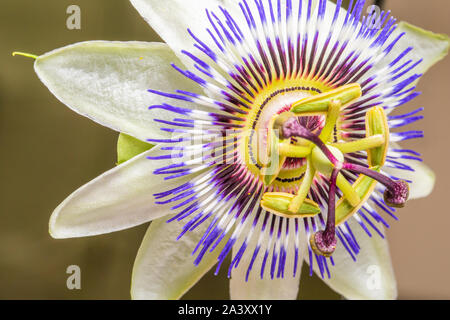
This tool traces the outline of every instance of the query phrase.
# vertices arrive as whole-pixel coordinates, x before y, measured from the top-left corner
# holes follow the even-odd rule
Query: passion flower
[[[331,287],[348,298],[396,298],[396,288],[383,228],[388,225],[382,213],[396,218],[396,207],[403,207],[408,199],[425,196],[432,190],[434,177],[415,151],[398,146],[396,142],[423,137],[422,132],[402,128],[421,119],[422,108],[402,114],[390,115],[392,111],[415,98],[417,81],[430,66],[444,56],[448,49],[448,38],[397,21],[387,11],[362,17],[365,0],[351,1],[349,10],[325,0],[196,1],[188,4],[184,1],[131,0],[133,4],[176,54],[162,44],[102,42],[88,42],[72,45],[37,57],[35,67],[40,78],[61,101],[76,111],[133,138],[121,134],[119,152],[134,150],[124,162],[74,192],[55,210],[50,221],[50,234],[56,238],[86,236],[120,230],[153,220],[136,259],[133,276],[132,293],[134,298],[178,298],[216,264],[217,273],[227,256],[232,256],[228,269],[232,298],[296,298],[302,261],[306,261]],[[378,286],[368,287],[368,267],[379,269]],[[130,158],[150,147],[141,141],[156,144],[152,149]]]

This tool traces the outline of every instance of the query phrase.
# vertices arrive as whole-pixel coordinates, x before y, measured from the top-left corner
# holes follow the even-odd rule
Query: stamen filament
[[[341,143],[335,143],[329,144],[338,149],[343,153],[351,153],[359,151],[367,150],[373,148],[381,146],[385,143],[385,139],[383,135],[379,134],[380,135],[376,135],[354,141]]]
[[[336,183],[339,188],[342,192],[348,202],[354,207],[356,207],[361,201],[361,199],[356,191],[353,187],[344,176],[340,173],[338,174]]]
[[[308,157],[307,160],[307,166],[306,171],[296,195],[292,200],[289,206],[288,210],[291,212],[296,213],[302,205],[309,191],[315,175],[316,171],[313,165],[312,165],[310,157]]]
[[[341,107],[342,105],[340,101],[338,100],[332,100],[330,102],[325,125],[322,130],[319,136],[319,137],[325,144],[328,140],[329,142],[330,137],[332,134],[339,116]]]

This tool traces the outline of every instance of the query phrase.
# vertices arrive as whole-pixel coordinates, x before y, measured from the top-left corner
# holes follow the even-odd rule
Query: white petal
[[[204,256],[202,262],[196,267],[193,262],[195,258],[191,254],[201,237],[207,226],[207,223],[200,224],[199,228],[185,234],[177,242],[176,239],[182,229],[184,223],[176,221],[166,223],[167,218],[163,218],[153,221],[147,231],[137,255],[134,265],[132,278],[131,295],[133,299],[158,299],[156,300],[178,299],[194,285],[213,265],[217,263],[217,247],[215,252]]]
[[[162,43],[87,41],[54,50],[37,58],[35,64],[35,70],[41,80],[58,99],[76,112],[112,129],[129,134],[141,140],[152,138],[156,139],[167,137],[168,133],[161,131],[153,119],[173,119],[173,114],[159,109],[147,110],[150,105],[160,104],[168,101],[168,99],[146,91],[150,89],[171,92],[178,89],[196,92],[197,86],[173,69],[170,63],[181,63],[167,45]]]
[[[449,37],[443,34],[438,34],[431,32],[410,24],[403,21],[398,24],[396,32],[398,34],[405,32],[404,38],[400,40],[398,45],[393,50],[390,56],[395,56],[399,54],[408,47],[411,46],[414,48],[407,56],[407,60],[412,59],[414,62],[420,59],[424,59],[414,70],[415,73],[425,73],[429,68],[442,59],[447,55],[449,49],[450,43]]]
[[[163,177],[153,174],[154,170],[164,165],[162,161],[150,160],[145,157],[150,156],[156,156],[162,153],[157,146],[106,172],[78,189],[62,202],[54,211],[50,219],[49,228],[50,234],[55,238],[66,238],[88,236],[107,233],[125,229],[138,225],[163,216],[170,213],[169,205],[154,204],[153,194],[184,183],[178,179],[163,181]]]
[[[387,167],[388,166],[384,166],[382,170],[386,173],[393,176],[401,179],[406,180],[412,181],[409,185],[410,190],[409,195],[409,199],[414,199],[426,197],[432,192],[435,184],[435,173],[425,164],[421,162],[408,159],[400,159],[396,160],[412,168],[415,171],[410,171]],[[398,143],[392,142],[390,144],[390,149],[403,149]]]
[[[353,218],[348,221],[361,249],[356,262],[353,261],[348,253],[339,241],[336,251],[332,255],[335,262],[334,268],[330,263],[331,280],[325,276],[324,282],[334,290],[348,299],[356,300],[371,299],[383,300],[396,299],[397,295],[397,290],[395,276],[393,270],[387,241],[381,238],[374,231],[371,239]],[[315,262],[314,267],[315,272],[320,276],[320,272]],[[382,226],[379,227],[382,232]]]
[[[376,90],[390,90],[395,85],[417,74],[424,74],[428,69],[447,55],[450,43],[449,39],[446,35],[438,34],[417,27],[405,22],[400,22],[388,41],[385,45],[386,47],[403,33],[405,33],[395,45],[386,57],[377,63],[364,78],[365,79],[376,74],[379,79],[385,79],[388,73],[405,64],[408,67],[422,60],[419,64],[391,83],[384,80],[379,84]],[[397,97],[391,97],[388,106],[397,106],[402,99],[406,98],[407,94],[404,94]],[[391,68],[387,69],[388,65],[400,56],[404,51],[410,47],[414,48],[409,52]],[[421,77],[404,87],[403,91],[407,92],[406,90],[416,86]],[[395,108],[390,108],[385,111],[389,114]]]
[[[396,43],[390,52],[375,65],[371,69],[369,73],[365,78],[372,76],[373,74],[382,70],[408,48],[412,47],[413,49],[399,61],[391,71],[399,67],[407,61],[412,60],[411,65],[422,59],[424,60],[403,76],[401,79],[404,79],[415,74],[424,74],[428,69],[447,55],[449,49],[450,41],[448,36],[431,32],[403,21],[400,21],[395,30],[390,36],[383,48],[387,47],[403,33],[405,33]],[[383,73],[377,76],[384,77]]]
[[[301,246],[299,249],[298,263],[296,276],[293,278],[294,256],[294,231],[291,224],[291,235],[287,252],[284,278],[275,278],[272,280],[269,273],[270,267],[266,266],[263,280],[260,277],[260,271],[263,260],[264,252],[259,252],[258,257],[256,258],[247,282],[245,280],[248,267],[252,258],[255,246],[259,236],[256,231],[261,229],[256,229],[254,234],[237,268],[233,269],[230,281],[230,298],[236,300],[296,300],[298,295],[303,256],[306,250],[306,246]],[[233,257],[237,252],[239,246],[234,246],[233,251]],[[267,261],[271,261],[271,256],[270,254]]]
[[[150,0],[130,0],[133,5],[136,9],[147,22],[160,36],[164,40],[186,65],[191,65],[191,60],[181,53],[181,50],[193,50],[193,40],[187,30],[188,28],[198,37],[204,42],[209,45],[211,49],[215,49],[216,47],[210,37],[206,30],[209,24],[205,10],[207,8],[217,11],[219,5],[223,5],[224,1],[218,0],[197,0],[193,1],[177,0],[166,1]],[[236,1],[232,7],[237,8]],[[231,6],[225,6],[229,10]],[[239,10],[239,18],[242,15]]]

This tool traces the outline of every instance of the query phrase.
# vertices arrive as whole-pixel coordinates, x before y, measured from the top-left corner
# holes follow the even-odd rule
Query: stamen
[[[365,175],[374,179],[386,186],[386,189],[384,193],[384,199],[387,204],[392,207],[403,207],[408,199],[409,195],[409,187],[408,183],[402,180],[398,180],[396,181],[380,173],[360,165],[349,163],[345,163],[342,168],[348,170],[355,172]]]

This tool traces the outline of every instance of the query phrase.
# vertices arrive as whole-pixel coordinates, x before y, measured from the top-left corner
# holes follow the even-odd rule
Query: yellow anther
[[[316,215],[321,212],[318,204],[313,201],[309,199],[305,199],[302,204],[298,211],[294,213],[288,210],[290,204],[292,200],[295,196],[289,193],[279,192],[268,192],[263,195],[261,202],[261,206],[266,210],[276,215],[288,218],[293,218],[297,217],[300,218],[311,217]]]
[[[389,128],[388,124],[387,117],[382,107],[377,106],[372,108],[367,112],[365,120],[366,132],[366,137],[371,137],[377,135],[382,135],[384,139],[384,143],[379,146],[372,148],[367,152],[368,156],[368,162],[369,166],[382,166],[385,162],[387,154],[389,142]]]
[[[304,99],[298,101],[293,104],[290,111],[296,114],[300,114],[305,115],[317,113],[324,113],[328,111],[332,100],[336,100],[340,102],[342,106],[346,105],[359,98],[362,94],[361,88],[359,84],[354,83],[346,85],[340,87],[320,94],[308,97]]]

